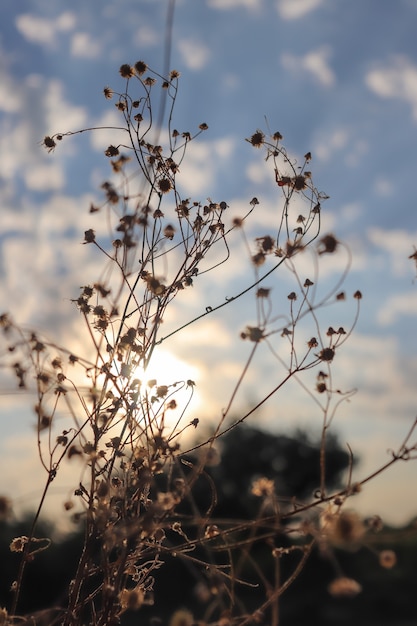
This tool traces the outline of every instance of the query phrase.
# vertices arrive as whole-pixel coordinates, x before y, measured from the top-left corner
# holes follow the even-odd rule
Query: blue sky
[[[387,460],[386,450],[399,444],[417,412],[417,360],[416,341],[417,289],[414,266],[408,258],[417,242],[417,216],[415,198],[417,119],[417,0],[230,0],[177,0],[174,16],[170,68],[182,72],[175,116],[178,129],[194,131],[204,121],[210,129],[189,149],[189,161],[182,172],[184,192],[203,201],[208,197],[226,200],[233,215],[241,213],[251,197],[260,197],[263,207],[252,232],[261,236],[273,217],[278,195],[272,171],[244,139],[258,128],[280,130],[289,153],[298,159],[311,150],[314,183],[331,197],[323,207],[323,229],[333,231],[350,249],[354,260],[345,286],[348,294],[360,289],[364,296],[359,323],[335,367],[346,388],[359,388],[352,401],[341,409],[334,428],[360,455],[364,473]],[[158,72],[163,70],[167,0],[80,1],[4,0],[0,6],[0,190],[2,198],[0,244],[0,301],[20,322],[41,327],[64,339],[76,336],[76,315],[69,300],[97,268],[91,251],[79,245],[84,230],[91,227],[88,203],[99,195],[99,185],[109,172],[103,152],[109,135],[69,137],[50,155],[40,146],[44,135],[112,122],[117,112],[102,96],[103,86],[122,87],[118,66],[141,59]],[[170,347],[197,372],[218,372],[201,391],[202,405],[218,412],[226,402],[221,395],[237,372],[236,360],[245,348],[230,338],[254,318],[253,302],[247,300],[237,309],[194,329],[183,344]],[[366,513],[379,512],[390,521],[401,522],[417,512],[414,498],[417,470],[411,463],[397,470],[358,498],[358,506]],[[31,415],[23,396],[3,395],[2,445],[6,468],[0,486],[7,491],[17,455],[29,456]],[[261,422],[279,432],[300,424],[318,432],[320,420],[311,416],[315,408],[294,389],[266,410]],[[235,260],[227,271],[207,280],[204,293],[208,304],[234,292],[244,279]],[[263,386],[254,376],[241,404],[262,394]],[[180,312],[199,311],[200,295],[190,296]],[[323,270],[322,281],[333,280],[342,263]],[[270,375],[269,364],[262,356],[258,366],[263,378]],[[211,350],[214,335],[223,346],[218,352]],[[32,489],[22,481],[17,485],[23,495]],[[335,326],[340,312],[327,314]]]

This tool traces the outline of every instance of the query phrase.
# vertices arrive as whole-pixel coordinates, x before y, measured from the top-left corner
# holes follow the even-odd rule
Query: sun
[[[184,419],[186,423],[189,416],[191,420],[195,418],[197,409],[201,406],[202,402],[201,396],[198,390],[198,385],[201,373],[198,367],[180,359],[170,352],[162,349],[155,349],[149,364],[145,371],[142,367],[137,367],[132,373],[132,377],[140,380],[142,388],[147,387],[150,383],[153,389],[160,386],[166,386],[170,388],[177,404],[177,409],[171,413],[174,421],[175,421],[185,408]]]

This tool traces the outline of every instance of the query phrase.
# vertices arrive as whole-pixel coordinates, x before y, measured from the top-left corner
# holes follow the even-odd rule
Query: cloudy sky
[[[415,196],[417,120],[417,0],[213,0],[177,0],[173,18],[170,67],[182,73],[174,120],[179,129],[194,132],[203,121],[210,129],[191,146],[180,177],[184,196],[206,202],[207,198],[227,201],[230,217],[243,214],[254,195],[262,201],[250,235],[263,236],[275,218],[280,197],[270,165],[245,141],[257,128],[281,131],[287,151],[298,160],[309,150],[315,186],[331,196],[323,206],[323,229],[334,233],[351,250],[351,269],[344,287],[349,295],[359,288],[363,294],[359,323],[335,362],[335,374],[344,390],[356,388],[358,393],[338,411],[334,426],[343,444],[347,442],[361,459],[357,478],[387,461],[387,449],[399,446],[417,413],[417,289],[415,268],[409,258],[417,244],[417,217]],[[41,146],[44,135],[115,123],[117,111],[102,95],[103,86],[122,88],[119,65],[143,60],[158,73],[165,68],[168,0],[71,1],[5,0],[0,4],[0,157],[1,222],[0,237],[0,306],[21,323],[41,328],[77,349],[77,319],[70,300],[95,272],[97,261],[88,246],[80,246],[86,228],[100,229],[88,213],[89,203],[100,195],[100,184],[108,175],[108,163],[102,152],[111,140],[109,134],[68,137],[50,154]],[[255,320],[253,297],[188,331],[180,342],[166,345],[175,368],[184,367],[184,376],[197,379],[201,414],[218,414],[227,402],[227,390],[239,374],[238,360],[249,347],[238,340],[240,330]],[[2,387],[1,450],[3,462],[0,489],[29,503],[36,487],[20,469],[23,457],[33,473],[30,399]],[[365,514],[380,513],[388,522],[401,523],[417,513],[417,467],[411,463],[396,467],[357,498],[357,505]],[[270,403],[257,419],[278,433],[299,425],[318,433],[322,419],[308,395],[295,385]],[[209,275],[176,312],[187,317],[234,295],[252,268],[233,257],[229,266]],[[273,386],[274,365],[262,353],[237,408],[256,401]],[[320,276],[325,286],[334,284],[349,257],[343,248],[331,266],[323,266]],[[354,301],[326,313],[328,324],[348,326],[355,313]],[[282,275],[282,290],[291,290],[291,275]],[[275,296],[276,314],[281,314],[279,296]]]

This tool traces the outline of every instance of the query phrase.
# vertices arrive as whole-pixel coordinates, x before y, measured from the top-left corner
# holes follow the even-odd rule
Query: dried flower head
[[[171,182],[168,178],[164,177],[158,181],[158,187],[161,192],[161,193],[165,194],[169,192],[172,188],[172,186]]]
[[[28,541],[29,540],[27,536],[22,536],[14,538],[10,544],[10,551],[13,552],[23,552],[24,548]]]
[[[194,617],[189,611],[184,609],[176,610],[170,619],[169,626],[193,626],[194,622]]]
[[[248,140],[251,144],[253,146],[257,148],[259,148],[263,145],[265,141],[265,137],[264,133],[260,130],[258,129]]]
[[[392,550],[384,550],[380,552],[379,557],[379,562],[382,568],[390,569],[396,565],[397,559],[395,552]]]
[[[144,591],[139,587],[132,589],[124,589],[120,592],[119,597],[120,604],[123,611],[130,610],[135,611],[141,608],[143,604],[144,600]]]
[[[139,76],[143,75],[148,69],[148,67],[146,63],[142,61],[137,61],[134,66],[134,67],[136,71]]]
[[[332,234],[328,234],[321,238],[319,242],[318,251],[319,255],[327,253],[331,254],[335,252],[338,246],[339,242]]]
[[[133,77],[135,73],[133,68],[128,64],[122,64],[120,67],[119,72],[122,77],[127,79]]]
[[[251,494],[258,497],[270,497],[274,494],[275,490],[274,481],[266,478],[267,477],[261,477],[253,482],[251,489]]]
[[[361,586],[356,580],[346,577],[338,577],[331,582],[328,587],[328,590],[330,594],[336,597],[354,597],[359,594],[362,590]]]
[[[353,511],[342,511],[327,515],[325,527],[326,536],[331,543],[335,545],[343,545],[349,547],[357,547],[362,540],[366,530],[364,523],[357,513]]]
[[[56,142],[55,141],[52,137],[48,136],[45,136],[43,141],[43,145],[47,148],[48,152],[49,152],[53,151],[56,146]]]

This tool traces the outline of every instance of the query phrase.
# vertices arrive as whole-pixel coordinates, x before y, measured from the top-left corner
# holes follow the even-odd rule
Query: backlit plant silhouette
[[[18,609],[25,572],[40,551],[47,549],[51,540],[37,536],[37,523],[53,481],[70,458],[80,464],[72,495],[64,504],[65,513],[84,527],[84,544],[79,564],[62,604],[27,619],[27,623],[61,624],[67,626],[119,624],[125,613],[152,606],[159,571],[169,559],[182,559],[198,569],[206,581],[198,617],[185,612],[173,617],[172,624],[212,623],[221,624],[278,623],[280,597],[301,572],[314,547],[330,552],[335,545],[363,545],[370,527],[380,526],[376,517],[368,526],[353,512],[346,509],[346,502],[372,475],[352,484],[352,460],[344,488],[329,493],[326,459],[328,433],[339,405],[355,392],[341,390],[332,375],[332,365],[356,324],[362,294],[345,295],[342,285],[350,263],[349,250],[331,233],[321,233],[321,212],[326,196],[316,190],[310,170],[311,153],[306,153],[300,164],[286,153],[281,134],[257,130],[246,140],[268,163],[276,186],[277,207],[269,232],[254,233],[250,221],[263,207],[256,197],[248,200],[246,212],[235,218],[226,198],[185,198],[181,193],[181,169],[189,144],[208,128],[203,122],[195,132],[174,129],[174,111],[180,73],[160,76],[141,61],[119,68],[126,87],[119,93],[106,86],[104,95],[120,114],[120,126],[114,128],[115,141],[105,149],[112,173],[103,185],[104,203],[90,206],[91,228],[84,232],[84,244],[95,248],[104,264],[97,282],[84,285],[74,298],[87,338],[84,354],[77,354],[36,332],[21,330],[6,313],[0,317],[7,348],[4,355],[22,387],[36,386],[37,446],[45,477],[44,491],[31,530],[12,541],[11,550],[22,554],[17,580],[11,581],[14,601],[0,616],[0,623],[26,623]],[[212,464],[223,436],[248,419],[291,380],[296,381],[321,416],[320,479],[316,492],[306,501],[282,499],[273,481],[265,475],[252,484],[252,495],[259,499],[259,513],[250,521],[215,518],[216,487],[204,469]],[[228,398],[221,398],[217,420],[204,423],[205,436],[198,438],[200,418],[188,409],[196,387],[193,379],[178,380],[174,371],[169,380],[147,379],[146,373],[160,345],[206,317],[217,316],[252,292],[256,322],[249,322],[234,339],[247,342],[247,358]],[[226,300],[220,286],[201,313],[167,330],[163,324],[169,308],[188,289],[197,289],[202,274],[221,270],[235,252],[229,241],[240,239],[250,269],[248,284]],[[269,380],[269,390],[237,418],[236,396],[247,382],[255,354],[264,350],[275,357],[277,365]],[[317,285],[320,263],[330,255],[345,254],[347,266],[328,293],[321,295]],[[352,308],[350,326],[321,327],[320,310],[337,302]],[[329,590],[333,595],[356,595],[360,590],[360,583],[337,571]],[[251,554],[252,547],[263,544],[275,566],[274,580],[267,579]],[[410,442],[415,424],[401,446],[375,475],[400,459],[411,459],[416,449]],[[273,299],[274,288],[283,271],[293,278],[293,287],[283,302]],[[211,505],[199,511],[192,491],[200,478],[206,479]],[[264,588],[264,601],[254,610],[245,606],[245,589]],[[44,145],[50,152],[75,132],[63,132],[44,138]],[[292,571],[282,580],[279,562],[290,555],[297,557]],[[311,257],[312,276],[302,275],[297,262]],[[108,237],[98,237],[93,226],[99,220],[108,224]],[[393,565],[395,556],[386,552],[380,559],[385,568]]]

